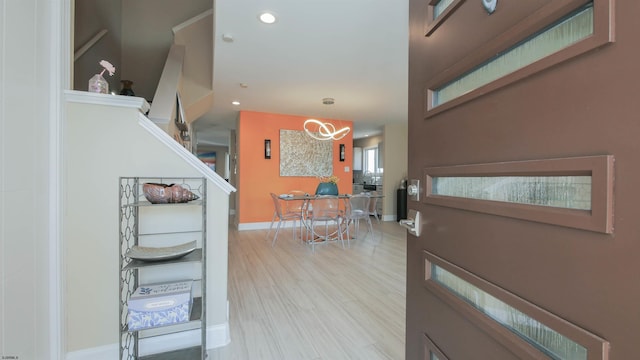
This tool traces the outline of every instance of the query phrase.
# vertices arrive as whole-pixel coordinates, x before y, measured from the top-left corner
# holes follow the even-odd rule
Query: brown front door
[[[446,1],[410,0],[409,103],[409,179],[420,180],[418,199],[408,200],[408,207],[422,214],[421,234],[407,236],[407,359],[493,360],[508,359],[640,359],[638,336],[640,329],[640,210],[640,92],[638,27],[639,1],[603,0],[455,0],[438,10]]]

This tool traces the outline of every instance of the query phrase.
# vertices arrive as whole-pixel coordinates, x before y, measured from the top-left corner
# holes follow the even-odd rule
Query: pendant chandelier
[[[323,141],[328,140],[339,140],[343,138],[350,132],[350,128],[346,126],[341,129],[337,129],[332,123],[326,122],[324,123],[318,120],[314,119],[307,119],[304,123],[304,129],[307,134],[314,139]],[[323,98],[322,103],[326,105],[330,105],[334,104],[334,98]]]

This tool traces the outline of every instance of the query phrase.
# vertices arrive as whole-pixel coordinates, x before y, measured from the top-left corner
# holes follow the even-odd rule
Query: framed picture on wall
[[[201,153],[197,155],[198,158],[205,163],[208,167],[214,171],[216,171],[216,152],[204,152],[206,153]]]
[[[280,176],[323,176],[329,174],[333,174],[333,141],[322,141],[311,138],[303,131],[280,129]]]

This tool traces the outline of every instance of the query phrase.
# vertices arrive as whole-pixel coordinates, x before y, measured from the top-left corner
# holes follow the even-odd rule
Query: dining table
[[[313,200],[327,195],[323,195],[307,194],[303,195],[285,194],[287,193],[278,195],[280,199],[288,202],[291,201],[301,201],[304,203],[300,207],[302,214],[302,223],[306,230],[307,237],[303,240],[307,243],[313,241],[317,243],[325,243],[331,241],[335,241],[339,238],[338,233],[339,229],[344,234],[346,231],[346,226],[343,230],[339,227],[327,235],[323,234],[318,234],[311,226],[308,215],[309,210],[312,205]],[[348,194],[344,194],[332,195],[343,200],[345,208],[348,206],[347,203],[354,194]],[[372,198],[382,198],[385,196],[381,194],[370,194],[366,191],[361,194],[368,194]],[[345,224],[348,226],[351,224]]]

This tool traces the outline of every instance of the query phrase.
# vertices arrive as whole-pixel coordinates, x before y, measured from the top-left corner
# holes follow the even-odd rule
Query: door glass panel
[[[587,7],[527,40],[500,54],[471,71],[435,90],[433,96],[431,106],[435,107],[449,101],[522,68],[559,51],[592,35],[594,31],[593,4]]]
[[[435,5],[434,6],[434,11],[433,18],[435,19],[439,17],[454,1],[455,0],[441,0]]]
[[[468,282],[437,265],[432,262],[431,267],[431,279],[445,288],[475,308],[534,346],[551,358],[559,360],[587,360],[587,349],[575,342],[524,313],[498,299]]]
[[[485,176],[483,177],[433,177],[431,193],[435,195],[447,196],[525,204],[547,206],[572,209],[591,210],[591,176]]]

